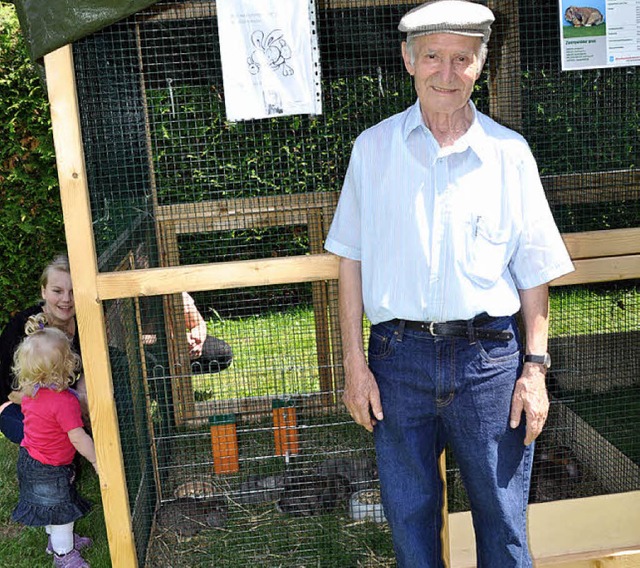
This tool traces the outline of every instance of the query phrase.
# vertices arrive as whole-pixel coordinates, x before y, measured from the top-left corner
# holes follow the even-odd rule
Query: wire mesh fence
[[[105,301],[113,379],[139,563],[151,566],[394,566],[390,535],[376,500],[377,478],[372,438],[350,420],[340,402],[343,381],[337,317],[336,282],[318,282],[218,290],[214,281],[208,291]],[[401,61],[398,21],[415,4],[346,0],[317,3],[316,10],[322,81],[322,114],[284,116],[236,122],[227,122],[215,1],[163,2],[74,44],[74,58],[99,270],[108,271],[273,258],[320,253],[346,169],[353,140],[364,129],[414,103],[416,94]],[[478,108],[522,132],[534,151],[556,221],[563,233],[637,226],[640,216],[637,174],[640,76],[637,67],[560,72],[560,26],[557,1],[493,3],[497,18],[487,66],[472,96]],[[531,500],[539,502],[638,489],[640,460],[638,435],[640,299],[637,280],[620,283],[553,289],[550,352],[555,362],[548,384],[553,401],[549,422],[536,453]],[[448,459],[449,511],[467,510],[468,502],[452,455]],[[204,336],[189,318],[188,305],[197,308],[206,328]]]

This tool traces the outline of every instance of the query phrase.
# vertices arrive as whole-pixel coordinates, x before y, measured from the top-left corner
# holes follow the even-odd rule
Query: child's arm
[[[78,427],[69,431],[68,434],[69,439],[78,452],[86,458],[93,466],[97,474],[98,472],[96,458],[95,447],[92,439],[85,431],[82,427]]]

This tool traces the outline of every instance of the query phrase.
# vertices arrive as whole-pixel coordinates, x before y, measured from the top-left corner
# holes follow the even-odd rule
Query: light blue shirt
[[[425,321],[468,319],[482,312],[495,316],[512,315],[520,309],[518,289],[528,289],[550,281],[574,269],[549,208],[533,155],[522,136],[502,126],[476,110],[471,102],[474,119],[468,131],[452,146],[441,148],[424,123],[418,103],[366,130],[356,139],[338,205],[325,245],[327,250],[339,256],[361,261],[364,306],[366,315],[373,324],[396,318]]]

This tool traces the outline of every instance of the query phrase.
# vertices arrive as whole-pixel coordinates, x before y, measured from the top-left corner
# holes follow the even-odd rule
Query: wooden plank
[[[519,17],[519,5],[517,0],[488,0],[488,7],[495,13],[496,21],[492,27],[492,37],[489,43],[489,83],[490,115],[499,122],[517,131],[522,131],[522,92],[521,79]]]
[[[640,490],[625,493],[577,499],[531,504],[528,511],[530,547],[536,566],[558,566],[557,562],[564,555],[579,555],[588,556],[593,564],[558,564],[563,568],[608,567],[623,568],[624,564],[598,564],[598,558],[612,558],[612,549],[624,556],[624,551],[633,550],[632,557],[637,560],[640,547],[640,535],[637,530],[640,525]],[[450,514],[450,530],[453,568],[476,568],[475,546],[475,538],[470,512]]]
[[[314,312],[314,318],[316,337],[316,351],[319,374],[320,390],[325,393],[330,393],[333,389],[332,367],[330,360],[330,345],[327,290],[326,281],[317,281],[312,284],[312,292]],[[315,209],[310,212],[308,228],[310,245],[311,254],[322,254],[324,238],[322,227],[322,210]],[[331,401],[332,397],[326,401],[328,405]]]
[[[442,490],[443,500],[441,512],[442,516],[441,542],[442,550],[442,557],[445,568],[451,568],[451,553],[450,536],[449,523],[448,500],[447,496],[448,494],[446,468],[446,452],[442,451],[438,461],[438,467],[439,473],[442,483]]]
[[[541,560],[537,565],[541,567],[558,568],[636,568],[640,567],[640,548],[634,548],[630,549],[622,549],[616,550],[612,549],[587,553],[561,555],[557,557]]]
[[[568,233],[561,235],[572,259],[575,260],[590,258],[627,255],[640,253],[640,228],[623,229],[573,233]]]
[[[550,286],[559,286],[588,283],[603,282],[626,280],[640,278],[640,254],[623,256],[578,260],[574,261],[575,271],[551,282]]]
[[[83,149],[71,46],[67,45],[45,56],[46,75],[65,229],[77,312],[78,327],[87,386],[90,413],[100,475],[100,486],[111,559],[114,566],[129,568],[138,566],[133,533],[116,408],[108,354],[105,319],[97,290],[97,262]]]
[[[546,176],[540,177],[548,200],[551,205],[567,205],[590,204],[601,202],[613,202],[636,201],[640,199],[640,170],[620,170],[605,172],[588,172],[577,174]]]
[[[204,291],[252,286],[261,286],[338,279],[339,257],[329,254],[312,255],[244,261],[139,270],[123,273],[104,273],[97,275],[97,286],[98,298],[102,300],[136,296],[156,295],[186,291]],[[640,255],[624,255],[620,256],[578,260],[574,262],[576,271],[551,282],[552,286],[634,279],[640,277]]]
[[[157,206],[156,217],[158,221],[182,221],[186,219],[192,219],[197,220],[201,217],[209,216],[226,219],[254,214],[285,212],[306,211],[310,208],[319,208],[329,205],[336,207],[339,196],[337,191],[325,192],[273,195],[257,197],[217,200]]]
[[[101,300],[127,297],[168,294],[186,291],[190,292],[253,286],[261,286],[335,279],[338,274],[338,256],[326,254],[299,256],[243,261],[138,270],[121,273],[102,273],[97,276],[98,296]]]

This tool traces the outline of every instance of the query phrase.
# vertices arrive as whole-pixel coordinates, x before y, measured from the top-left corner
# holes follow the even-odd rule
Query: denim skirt
[[[19,501],[12,514],[12,519],[25,525],[32,526],[63,525],[74,521],[85,515],[91,508],[91,504],[80,496],[77,492],[74,483],[76,467],[72,464],[61,466],[46,465],[32,458],[24,447],[20,447],[17,468],[19,484]]]

